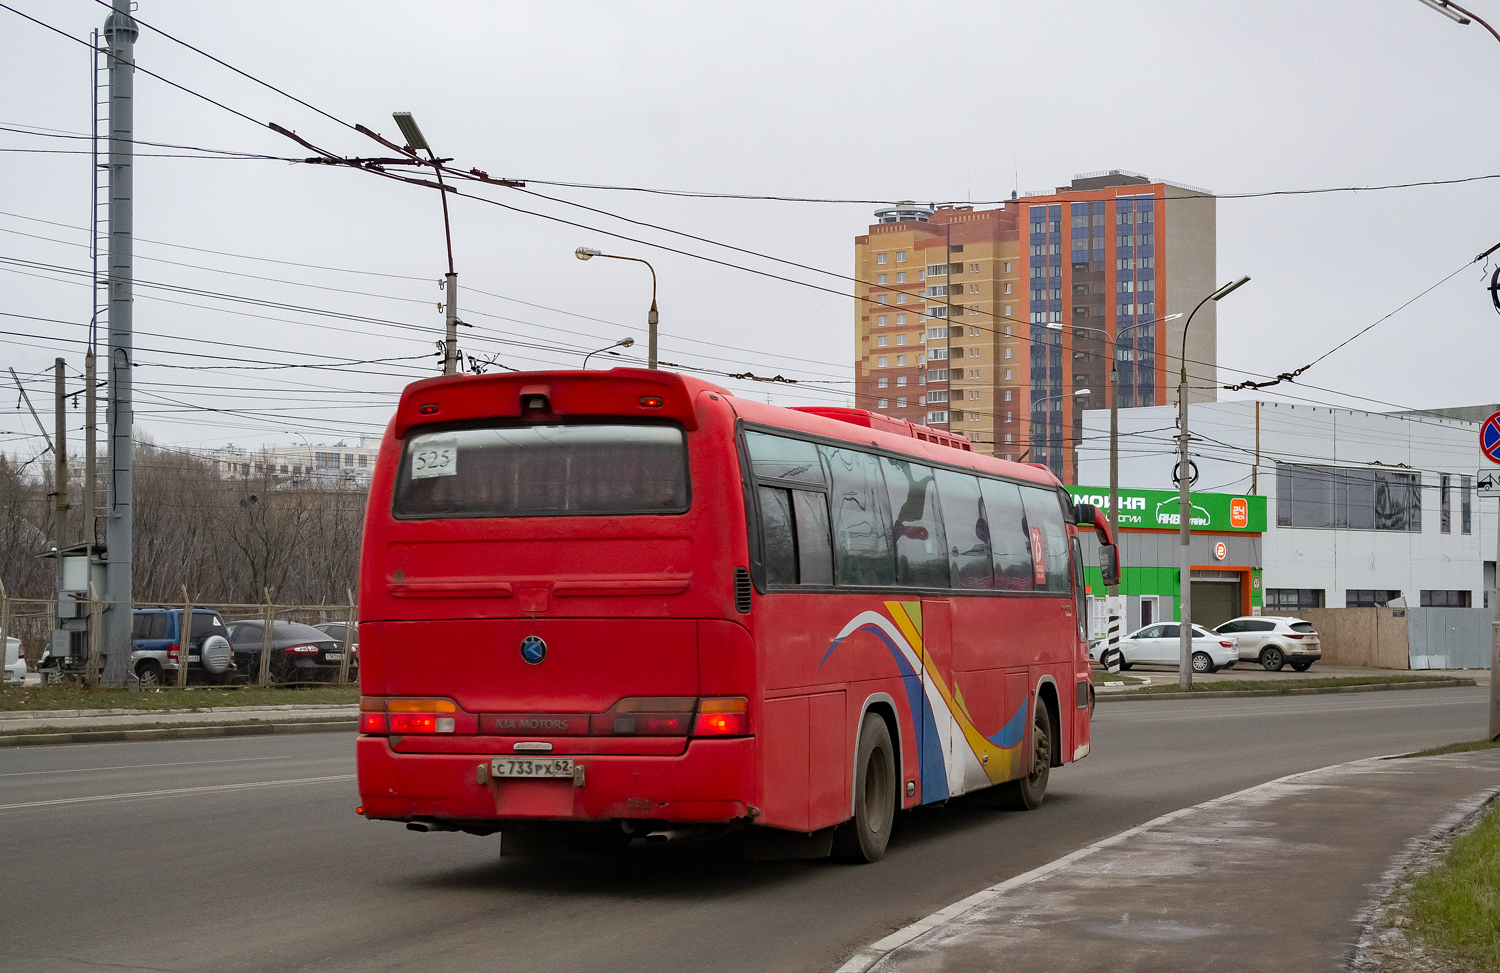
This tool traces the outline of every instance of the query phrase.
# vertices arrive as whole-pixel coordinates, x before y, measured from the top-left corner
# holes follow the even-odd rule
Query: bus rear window
[[[558,516],[593,516],[684,513],[690,506],[685,434],[679,427],[657,424],[570,424],[491,427],[417,433],[408,437],[395,493],[394,515],[409,519]]]

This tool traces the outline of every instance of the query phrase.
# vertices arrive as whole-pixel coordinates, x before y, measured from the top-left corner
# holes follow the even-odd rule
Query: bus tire
[[[1039,698],[1034,703],[1035,711],[1032,734],[1032,768],[1027,776],[998,785],[996,789],[1001,804],[1015,810],[1034,810],[1043,803],[1050,774],[1052,751],[1052,730],[1050,713],[1044,701]]]
[[[878,714],[868,712],[863,721],[860,732],[854,774],[854,816],[835,831],[833,853],[838,860],[856,863],[872,863],[882,859],[888,843],[896,807],[897,780],[893,745],[887,725]]]

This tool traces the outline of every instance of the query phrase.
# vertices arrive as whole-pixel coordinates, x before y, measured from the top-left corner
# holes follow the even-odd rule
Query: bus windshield
[[[671,514],[686,512],[690,504],[685,434],[681,428],[665,424],[602,423],[510,426],[453,429],[409,435],[395,492],[394,515],[404,519]]]

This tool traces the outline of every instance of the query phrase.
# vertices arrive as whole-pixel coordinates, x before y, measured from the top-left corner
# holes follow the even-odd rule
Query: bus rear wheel
[[[1050,712],[1046,704],[1039,697],[1034,704],[1035,711],[1032,735],[1032,765],[1028,776],[998,785],[996,789],[1000,804],[1015,810],[1034,810],[1043,803],[1050,775],[1052,751],[1052,730]]]
[[[859,863],[873,863],[883,858],[889,840],[896,804],[896,772],[893,747],[887,724],[878,714],[870,713],[865,716],[860,731],[854,778],[854,817],[835,831],[833,854],[840,860]]]

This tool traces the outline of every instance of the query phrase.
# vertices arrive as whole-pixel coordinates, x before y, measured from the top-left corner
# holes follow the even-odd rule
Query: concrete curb
[[[1454,678],[1416,682],[1388,683],[1348,686],[1254,690],[1157,693],[1143,693],[1138,690],[1105,694],[1096,693],[1096,701],[1101,703],[1105,701],[1116,702],[1150,700],[1173,700],[1311,695],[1446,688],[1476,686],[1476,681],[1471,678]]]
[[[286,723],[244,723],[221,725],[189,725],[177,727],[96,730],[50,733],[0,734],[0,748],[69,744],[85,744],[183,739],[200,739],[230,737],[355,731],[358,726],[358,720],[327,720]]]

